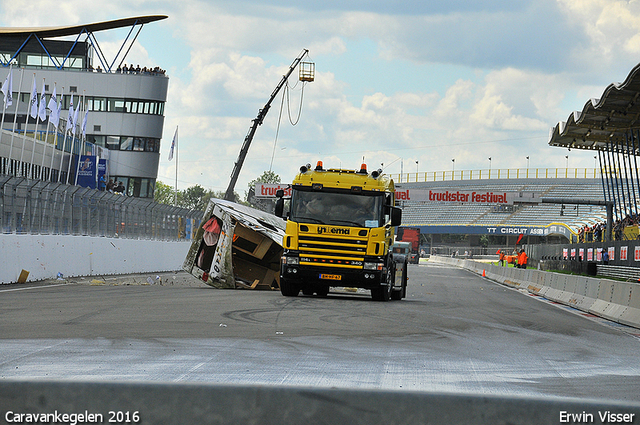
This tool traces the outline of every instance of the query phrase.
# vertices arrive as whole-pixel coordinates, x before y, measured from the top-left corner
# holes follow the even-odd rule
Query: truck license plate
[[[341,280],[342,275],[326,274],[320,274],[319,277],[320,279],[329,280]]]

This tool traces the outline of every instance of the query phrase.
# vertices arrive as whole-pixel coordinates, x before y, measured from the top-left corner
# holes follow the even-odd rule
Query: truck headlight
[[[364,262],[364,267],[362,267],[366,270],[382,270],[383,265],[382,263],[372,262]]]
[[[299,263],[299,257],[292,257],[288,256],[290,257],[286,257],[286,264],[289,265],[298,265]]]

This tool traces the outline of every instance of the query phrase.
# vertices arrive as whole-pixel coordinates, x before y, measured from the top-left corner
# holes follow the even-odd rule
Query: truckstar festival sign
[[[278,190],[284,190],[284,198],[291,198],[292,189],[290,184],[274,184],[260,183],[256,183],[254,189],[256,198],[276,198],[276,194]]]
[[[515,202],[539,203],[539,197],[537,194],[530,192],[500,192],[478,191],[458,191],[423,189],[404,189],[396,187],[395,196],[397,201],[408,201],[442,203],[462,203],[481,204],[504,205],[511,205]],[[277,190],[283,189],[285,198],[291,197],[291,185],[287,184],[276,184],[256,183],[255,188],[255,194],[256,198],[275,198]]]
[[[443,203],[447,202],[462,203],[503,204],[509,204],[509,198],[506,192],[497,193],[491,192],[461,191],[436,190],[416,189],[396,189],[396,200],[415,201],[425,201]]]

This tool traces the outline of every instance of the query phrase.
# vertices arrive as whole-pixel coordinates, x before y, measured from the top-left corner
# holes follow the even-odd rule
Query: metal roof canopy
[[[137,26],[139,26],[125,53],[118,64],[120,66],[137,38],[144,24],[169,18],[165,15],[151,15],[147,16],[134,17],[88,24],[72,26],[43,27],[35,28],[0,28],[0,38],[15,38],[24,40],[18,49],[6,63],[0,60],[3,67],[7,67],[15,59],[32,37],[36,38],[43,50],[47,54],[58,70],[64,69],[64,65],[83,34],[85,34],[91,45],[95,48],[100,62],[106,72],[111,72],[115,64]],[[94,32],[127,27],[132,26],[129,32],[112,62],[108,62],[95,37]],[[45,46],[44,39],[62,37],[77,36],[62,63],[57,62]]]
[[[631,71],[623,83],[611,83],[604,91],[601,99],[592,99],[586,103],[582,111],[576,111],[569,116],[566,122],[559,122],[550,132],[549,145],[558,147],[605,151],[609,151],[612,146],[623,146],[631,131],[640,128],[640,64],[637,64]]]

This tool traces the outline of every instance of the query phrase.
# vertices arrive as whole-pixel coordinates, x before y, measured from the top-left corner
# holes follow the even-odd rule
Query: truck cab
[[[401,221],[401,210],[395,206],[395,192],[393,180],[384,175],[380,170],[369,173],[364,163],[359,170],[325,169],[320,161],[314,170],[310,165],[301,167],[300,173],[293,179],[289,212],[285,214],[283,210],[283,199],[279,198],[275,213],[287,219],[283,246],[284,250],[281,261],[280,286],[282,294],[286,296],[297,296],[301,291],[307,295],[315,294],[326,297],[330,287],[352,287],[369,289],[374,300],[401,299],[406,293],[406,281],[396,280],[395,272],[396,268],[391,249],[395,228]]]

